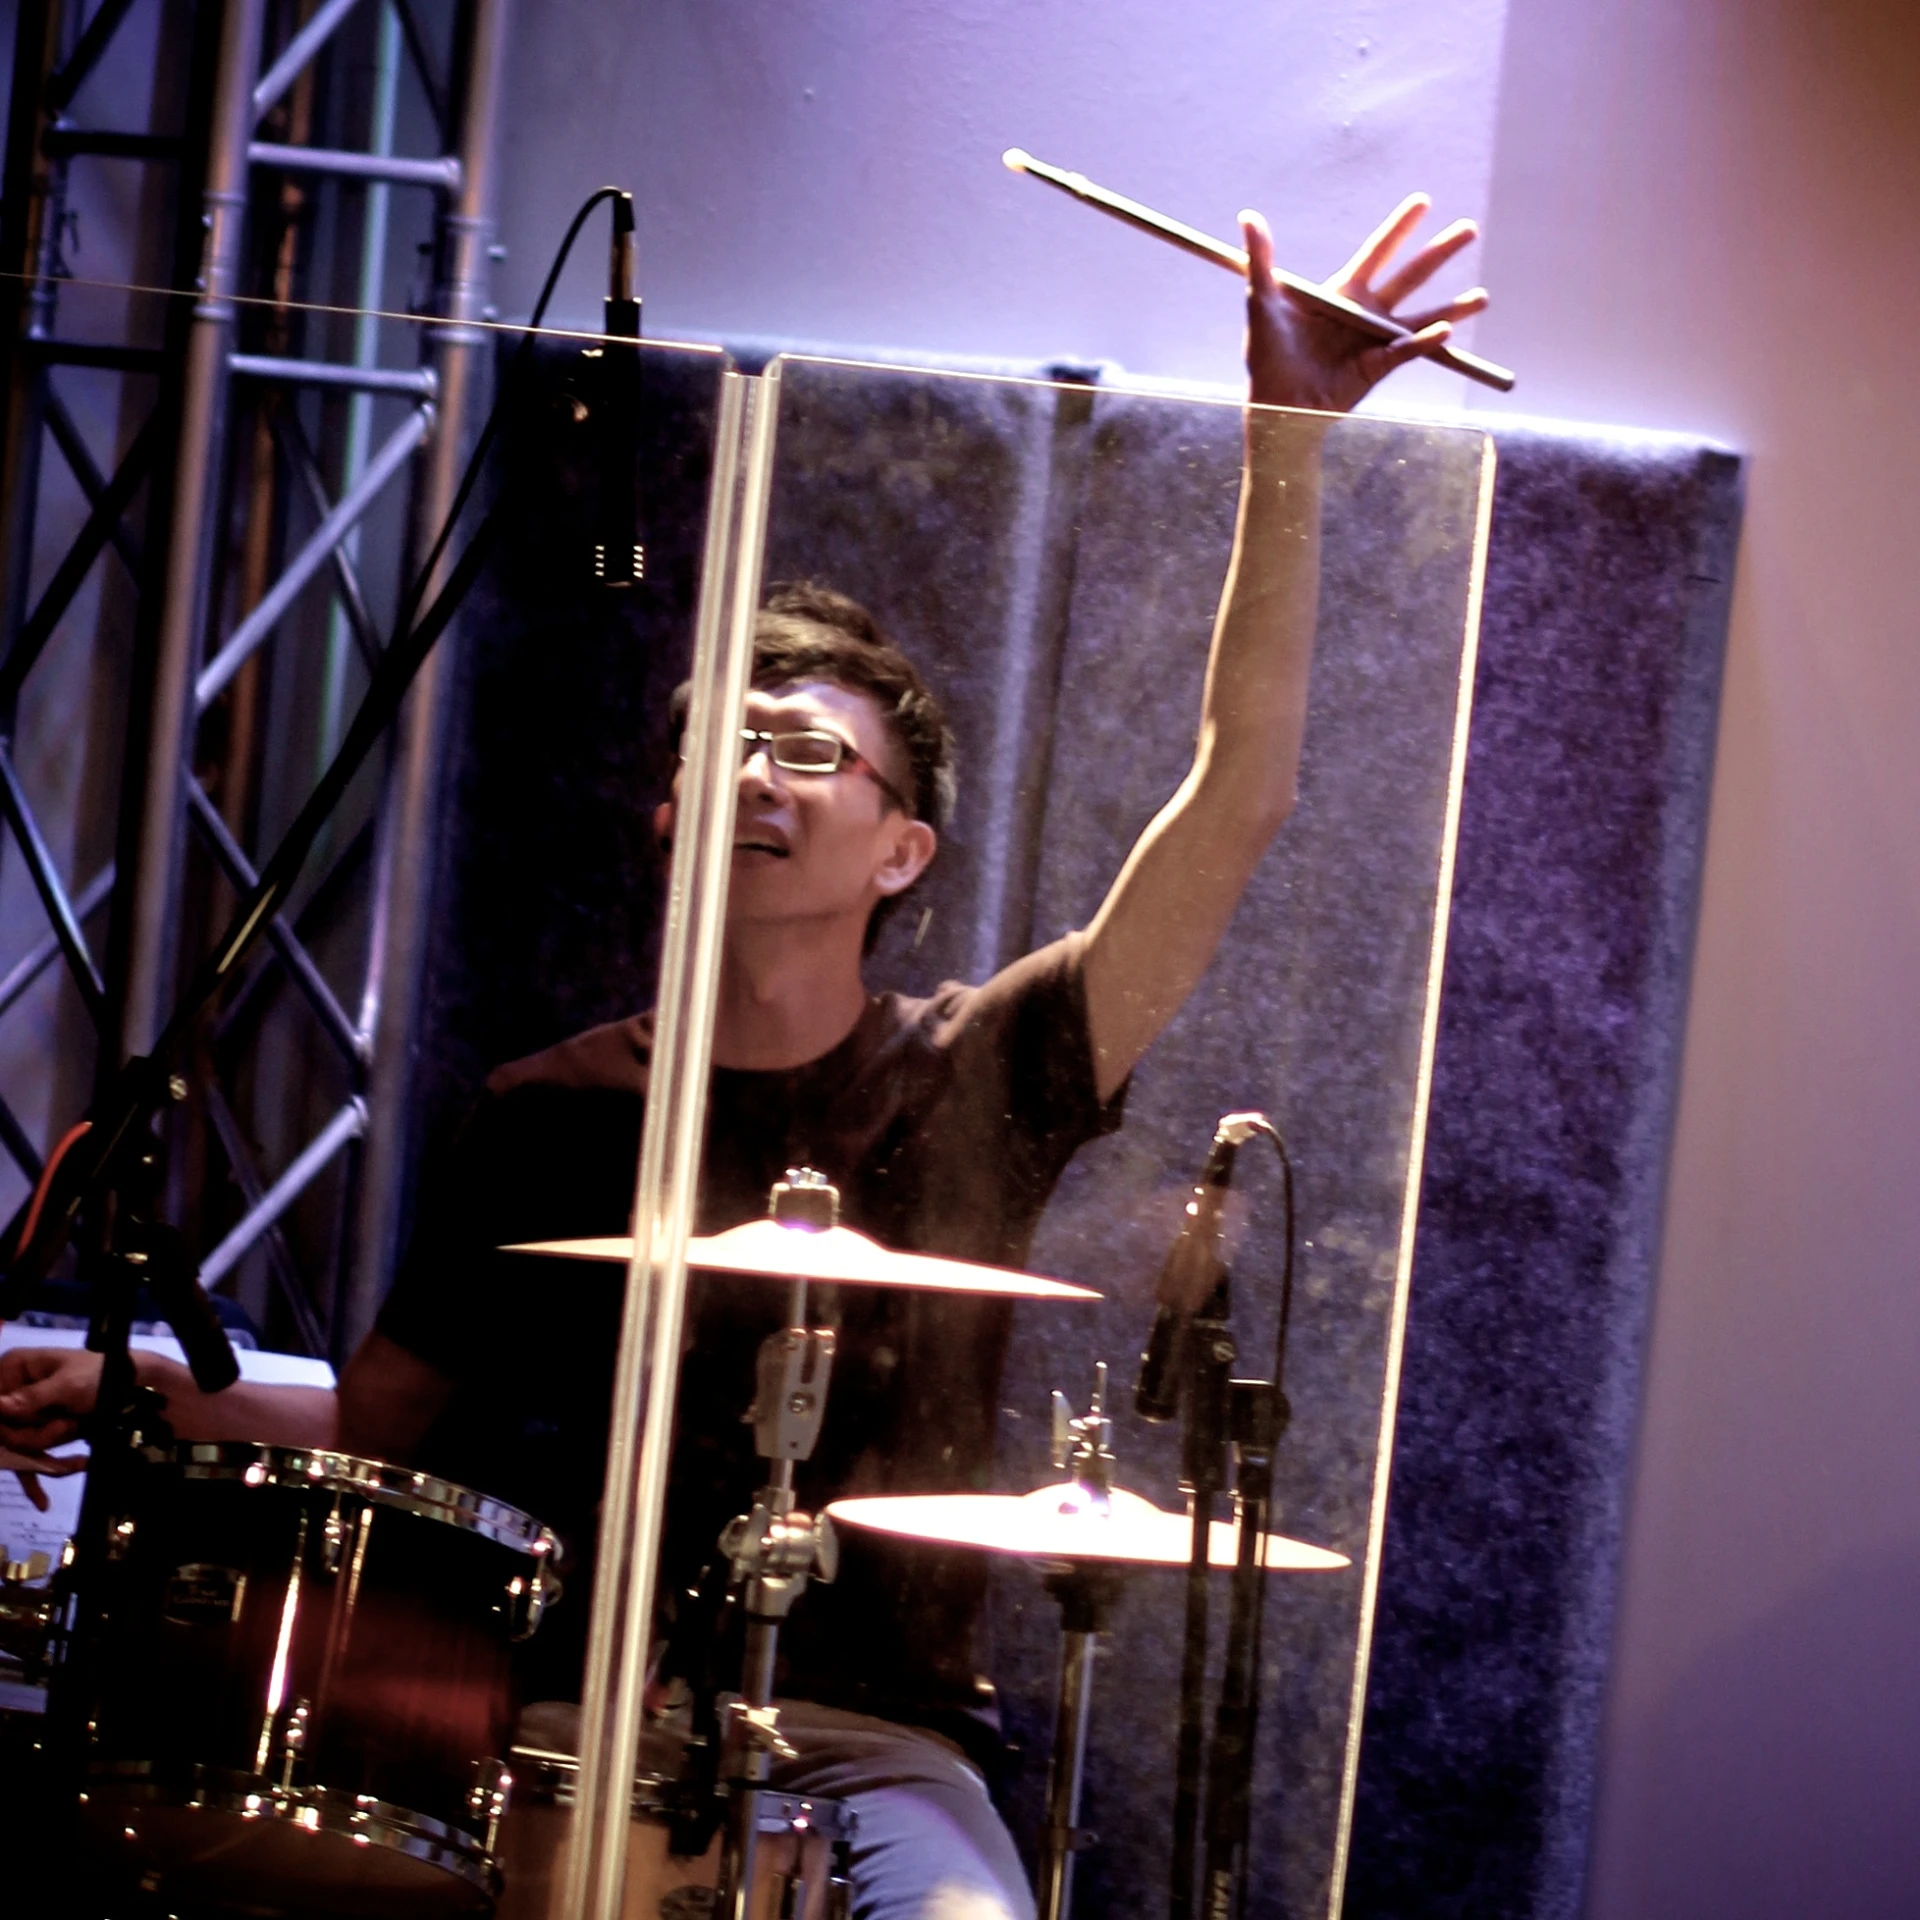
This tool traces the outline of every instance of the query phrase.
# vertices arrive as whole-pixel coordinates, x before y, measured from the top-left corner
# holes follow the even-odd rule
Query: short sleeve
[[[935,1030],[936,1042],[951,1052],[956,1084],[977,1088],[981,1098],[998,1097],[1004,1113],[996,1118],[1019,1185],[1047,1194],[1075,1151],[1087,1141],[1115,1131],[1123,1121],[1128,1082],[1103,1102],[1098,1095],[1084,980],[1085,937],[1076,931],[1014,962],[977,989],[957,992]]]

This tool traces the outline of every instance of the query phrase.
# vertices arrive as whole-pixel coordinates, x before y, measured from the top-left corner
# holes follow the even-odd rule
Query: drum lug
[[[484,1844],[489,1854],[497,1851],[500,1825],[507,1811],[513,1782],[508,1764],[497,1758],[489,1757],[476,1763],[476,1781],[468,1795],[468,1807],[472,1814],[485,1822]]]
[[[338,1575],[344,1556],[347,1528],[340,1497],[336,1496],[325,1522],[323,1538],[323,1564],[326,1575],[330,1577]]]
[[[508,1581],[506,1589],[506,1614],[511,1638],[518,1641],[530,1638],[539,1626],[546,1608],[561,1593],[561,1584],[552,1570],[549,1557],[537,1559],[533,1574],[517,1573]]]
[[[123,1561],[131,1547],[136,1529],[135,1520],[130,1516],[123,1515],[109,1522],[107,1542],[107,1558],[111,1561]]]
[[[303,1697],[295,1700],[284,1724],[281,1737],[282,1758],[281,1791],[292,1791],[294,1770],[305,1751],[310,1715],[310,1702]]]

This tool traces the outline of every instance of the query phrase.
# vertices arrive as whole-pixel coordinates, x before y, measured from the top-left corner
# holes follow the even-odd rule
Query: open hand
[[[1387,374],[1448,338],[1455,323],[1486,308],[1488,295],[1477,287],[1432,307],[1405,314],[1398,309],[1443,266],[1477,238],[1478,228],[1468,219],[1452,223],[1395,268],[1390,262],[1431,207],[1429,196],[1414,193],[1373,232],[1343,268],[1323,284],[1331,290],[1412,330],[1411,338],[1390,342],[1374,340],[1333,318],[1308,310],[1273,280],[1273,243],[1267,224],[1257,212],[1242,213],[1241,222],[1249,263],[1247,361],[1254,402],[1344,413]]]

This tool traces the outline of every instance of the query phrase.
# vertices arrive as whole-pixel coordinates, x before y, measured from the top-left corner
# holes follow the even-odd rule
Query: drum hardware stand
[[[222,1391],[240,1376],[233,1349],[199,1282],[198,1269],[178,1231],[151,1217],[159,1180],[158,1144],[149,1126],[141,1133],[138,1150],[98,1210],[108,1244],[84,1248],[81,1265],[95,1303],[86,1347],[103,1355],[95,1408],[82,1427],[89,1442],[88,1471],[74,1540],[49,1610],[49,1677],[45,1779],[51,1832],[65,1838],[76,1834],[91,1745],[100,1652],[114,1615],[113,1568],[132,1543],[134,1485],[147,1449],[173,1444],[161,1394],[138,1383],[130,1346],[132,1325],[144,1287],[180,1342],[197,1387],[206,1394]],[[169,1096],[185,1088],[170,1080]]]
[[[740,1695],[723,1701],[719,1770],[729,1789],[726,1842],[714,1910],[721,1920],[746,1920],[754,1878],[760,1791],[769,1782],[774,1758],[793,1758],[794,1750],[780,1732],[773,1697],[780,1626],[813,1577],[830,1583],[837,1570],[837,1542],[829,1519],[795,1510],[794,1463],[811,1457],[822,1424],[836,1341],[834,1330],[807,1326],[807,1280],[790,1281],[787,1326],[763,1340],[757,1356],[755,1401],[746,1418],[754,1425],[756,1450],[772,1469],[749,1514],[736,1518],[722,1534],[721,1549],[731,1563],[733,1587],[745,1593],[746,1630]],[[828,1230],[837,1223],[839,1193],[822,1175],[796,1168],[772,1188],[768,1213],[796,1232]]]
[[[1097,1836],[1077,1826],[1088,1737],[1094,1660],[1099,1636],[1109,1630],[1112,1606],[1124,1579],[1122,1568],[1093,1563],[1056,1565],[1044,1576],[1044,1585],[1060,1606],[1062,1637],[1055,1734],[1048,1774],[1046,1824],[1042,1832],[1037,1907],[1039,1920],[1065,1920],[1070,1910],[1074,1854],[1095,1843]],[[1110,1503],[1115,1457],[1110,1445],[1112,1421],[1106,1410],[1108,1366],[1097,1361],[1094,1388],[1087,1414],[1076,1418],[1062,1392],[1052,1394],[1052,1462],[1056,1469],[1067,1469],[1090,1507],[1104,1512]]]
[[[1281,1136],[1264,1114],[1245,1112],[1222,1117],[1188,1211],[1189,1222],[1163,1270],[1163,1304],[1142,1367],[1136,1405],[1149,1420],[1184,1416],[1181,1485],[1188,1495],[1192,1539],[1188,1561],[1169,1897],[1170,1920],[1194,1920],[1197,1890],[1202,1920],[1232,1920],[1244,1901],[1263,1618],[1265,1540],[1270,1529],[1274,1456],[1291,1414],[1281,1387],[1291,1311],[1295,1217],[1292,1168]],[[1285,1210],[1282,1281],[1272,1379],[1233,1379],[1237,1351],[1230,1328],[1230,1279],[1219,1249],[1219,1211],[1238,1149],[1257,1134],[1271,1142],[1281,1162]],[[1232,1583],[1225,1669],[1210,1744],[1206,1741],[1204,1700],[1209,1639],[1209,1575],[1215,1500],[1230,1489],[1239,1533]],[[1212,1279],[1204,1304],[1182,1324],[1167,1304],[1167,1278]]]

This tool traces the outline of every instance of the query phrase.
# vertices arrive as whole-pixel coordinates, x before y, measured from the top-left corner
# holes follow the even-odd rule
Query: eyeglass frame
[[[784,772],[823,776],[835,775],[849,766],[870,778],[904,815],[911,819],[919,817],[906,797],[875,765],[872,761],[842,736],[828,729],[791,727],[776,733],[770,730],[742,727],[738,735],[743,745],[742,764],[751,757],[754,746],[763,744],[772,765]],[[794,738],[805,738],[832,742],[838,755],[831,766],[795,766],[779,759],[776,742]]]

